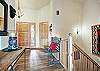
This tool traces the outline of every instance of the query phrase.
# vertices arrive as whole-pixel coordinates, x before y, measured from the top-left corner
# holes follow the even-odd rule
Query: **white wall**
[[[92,26],[100,22],[99,18],[100,20],[100,1],[98,4],[98,0],[87,0],[84,4],[84,9],[83,13],[84,17],[83,18],[82,31],[82,38],[83,42],[82,42],[85,48],[89,48],[86,50],[91,52],[93,50],[89,50],[93,48],[91,48],[92,46],[92,33],[91,26]]]
[[[83,14],[82,16],[83,12],[82,14],[83,8],[83,6],[81,1],[77,0],[52,0],[53,2],[53,33],[55,36],[59,36],[63,39],[67,38],[69,32],[72,33],[73,37],[74,37],[74,41],[76,41],[76,38],[77,40],[78,38],[77,43],[81,41],[81,35],[80,37],[81,33],[80,34],[80,36],[79,34],[77,39],[76,34],[77,33],[73,31],[75,30],[77,26],[81,29],[82,19]],[[62,56],[61,60],[65,68],[67,67],[66,64],[67,63],[66,59],[67,61],[66,56],[67,55],[66,52],[67,52],[66,49],[67,48],[64,44],[65,47],[61,48],[63,49],[61,55]],[[59,10],[60,11],[60,15],[56,15],[56,11]],[[81,43],[78,44],[81,45]],[[81,32],[81,30],[79,31]]]
[[[78,26],[81,27],[82,19],[82,10],[83,12],[82,7],[82,3],[80,2],[78,2],[74,0],[62,0],[64,1],[60,0],[52,0],[54,1],[53,4],[54,2],[53,7],[53,21],[54,27],[53,27],[55,31],[55,32],[60,34],[60,36],[65,37],[66,37],[66,34],[67,36],[69,32],[73,33],[74,35],[74,30],[76,27],[74,26]],[[59,10],[60,11],[60,15],[58,16],[56,15],[56,11]]]
[[[68,33],[71,32],[73,37],[73,41],[76,43],[96,61],[99,59],[100,62],[100,58],[96,57],[98,56],[93,56],[92,53],[92,35],[91,26],[100,22],[100,1],[96,0],[62,0],[64,1],[60,0],[52,0],[53,2],[53,32],[57,37],[57,35],[63,38],[63,39],[67,37]],[[64,57],[62,61],[63,61],[65,67],[66,63],[66,51],[64,52],[63,50],[63,57]],[[56,13],[56,10],[60,10],[60,15],[58,16],[54,13]],[[78,27],[79,33],[78,35],[76,34],[77,30]],[[67,47],[64,47],[65,51],[66,50],[65,48]]]
[[[36,31],[37,35],[36,41],[37,45],[38,48],[39,46],[39,24],[42,22],[48,22],[49,25],[52,24],[52,1],[47,5],[45,6],[40,9],[37,10],[38,12],[37,25],[36,29],[37,28],[36,30],[38,31]]]
[[[23,16],[19,19],[18,18],[16,15],[17,21],[30,22],[34,22],[32,23],[37,22],[37,11],[35,10],[29,9],[25,9],[25,7],[22,11]]]
[[[82,41],[84,42],[82,42],[84,49],[88,54],[92,55],[92,33],[91,26],[95,25],[99,23],[100,23],[100,1],[98,0],[87,0],[86,2],[85,0],[83,11],[83,17],[82,30]],[[99,59],[100,61],[100,58],[96,57],[93,58],[96,60]],[[97,59],[95,59],[95,58],[96,58]],[[98,63],[99,63],[99,62],[98,61]]]
[[[10,18],[9,7],[8,10],[8,33],[10,29],[11,30],[15,30],[15,18],[13,19]],[[0,44],[0,50],[7,47],[8,45],[8,36],[0,36],[0,42],[1,46]],[[5,0],[8,5],[8,8],[10,4],[11,5],[15,8],[15,0]]]
[[[51,16],[51,5],[49,4],[45,6],[38,10],[38,22],[42,22],[45,21],[50,22]]]

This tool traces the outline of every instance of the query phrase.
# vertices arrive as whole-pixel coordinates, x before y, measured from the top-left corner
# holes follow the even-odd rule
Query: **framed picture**
[[[91,27],[92,31],[92,53],[98,55],[100,55],[100,25],[95,25]]]

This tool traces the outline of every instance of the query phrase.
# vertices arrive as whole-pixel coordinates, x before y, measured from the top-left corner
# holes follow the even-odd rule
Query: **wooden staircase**
[[[73,46],[73,71],[100,71],[100,65],[95,61],[84,51],[78,46],[74,43]]]
[[[95,55],[90,54],[94,57],[92,57],[84,51],[80,48],[82,47],[80,47],[74,43],[72,45],[73,50],[72,48],[73,52],[72,50],[72,57],[73,71],[100,71],[100,67],[99,63],[94,59],[97,59],[93,56]],[[65,39],[61,41],[61,54],[60,52],[61,56],[60,60],[61,58],[61,61],[60,61],[63,66],[64,67],[66,71],[68,71],[68,39]]]

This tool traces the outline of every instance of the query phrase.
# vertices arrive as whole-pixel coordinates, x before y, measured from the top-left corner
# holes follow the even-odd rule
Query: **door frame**
[[[48,42],[49,30],[49,23],[47,22],[40,22],[39,25],[39,44],[40,48],[44,48],[46,46],[41,46],[40,41],[41,41],[40,38],[41,40],[40,32],[41,34],[40,29],[40,24],[42,24],[46,23],[48,27],[47,26],[48,31],[47,38],[47,44],[48,46]]]
[[[17,21],[16,24],[16,33],[17,31],[17,23],[25,23],[34,24],[34,28],[35,26],[34,31],[35,31],[34,35],[35,39],[34,40],[35,43],[34,44],[35,46],[32,48],[36,47],[36,27],[36,23],[30,22],[21,22]],[[29,35],[28,34],[29,38],[28,41],[29,39],[29,44],[28,48],[31,48],[30,44],[31,46],[31,39],[30,41],[31,37],[31,25],[29,25],[29,31],[28,29]],[[18,35],[17,36],[18,38]]]

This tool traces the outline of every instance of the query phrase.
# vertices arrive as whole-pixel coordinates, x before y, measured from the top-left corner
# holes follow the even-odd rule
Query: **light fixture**
[[[19,19],[25,14],[23,13],[22,12],[22,11],[20,7],[20,3],[19,0],[18,1],[18,9],[17,13],[18,12],[17,16]]]
[[[77,26],[77,36],[79,33],[79,28]]]
[[[76,35],[80,35],[80,30],[79,26],[75,26],[74,29],[75,36]]]

